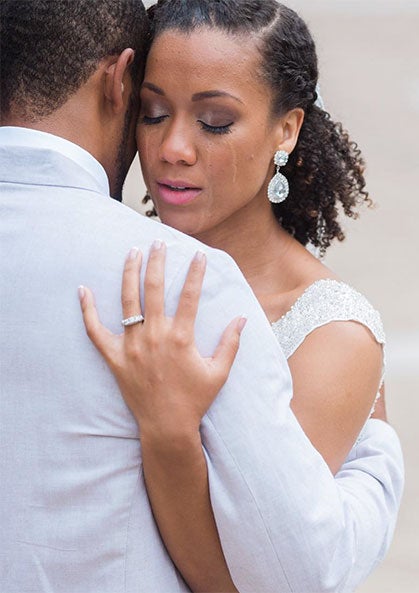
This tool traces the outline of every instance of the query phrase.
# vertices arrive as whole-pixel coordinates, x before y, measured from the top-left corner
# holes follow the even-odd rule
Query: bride
[[[187,0],[161,0],[149,10],[154,33],[141,90],[141,111],[138,123],[137,140],[145,184],[161,221],[231,255],[254,291],[288,359],[293,381],[292,409],[310,440],[335,475],[350,453],[382,390],[384,333],[379,315],[364,297],[341,280],[305,248],[310,243],[323,254],[334,240],[344,240],[339,214],[356,217],[359,203],[370,203],[363,178],[364,163],[357,147],[319,104],[317,56],[308,28],[295,12],[272,0]],[[202,358],[194,348],[193,326],[205,270],[205,254],[200,251],[191,266],[176,317],[165,317],[162,299],[165,245],[157,242],[151,251],[146,274],[143,310],[138,295],[141,254],[133,249],[126,263],[123,286],[124,317],[141,322],[126,328],[125,337],[111,335],[99,323],[90,290],[82,290],[82,309],[88,333],[108,362],[140,427],[145,477],[156,520],[169,552],[193,591],[235,591],[235,587],[226,567],[211,511],[205,465],[189,463],[185,434],[198,431],[200,421],[226,379],[246,320],[237,320],[228,328],[213,359]],[[391,521],[377,550],[388,547]],[[380,400],[374,417],[385,420],[385,410]],[[191,495],[197,486],[202,495],[199,505]]]

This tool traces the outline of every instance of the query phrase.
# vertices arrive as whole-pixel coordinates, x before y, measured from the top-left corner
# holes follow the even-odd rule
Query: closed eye
[[[212,126],[201,120],[198,121],[201,125],[203,130],[213,134],[224,134],[231,133],[231,127],[233,124],[233,122],[230,122],[229,124],[221,126]]]
[[[152,117],[144,115],[141,119],[142,123],[146,125],[153,125],[161,123],[161,122],[169,116],[166,115],[159,116],[155,117]]]

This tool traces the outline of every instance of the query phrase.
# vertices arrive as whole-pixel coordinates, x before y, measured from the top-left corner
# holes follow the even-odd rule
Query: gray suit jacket
[[[122,399],[111,374],[85,334],[76,291],[81,283],[94,289],[101,319],[112,331],[120,331],[120,283],[124,257],[134,244],[146,253],[153,239],[160,238],[169,245],[166,285],[167,311],[173,313],[188,265],[199,244],[167,227],[140,216],[106,196],[106,184],[93,158],[67,142],[34,131],[0,129],[1,346],[0,505],[0,590],[4,593],[174,593],[188,590],[164,549],[151,512],[141,469],[141,453],[136,424]],[[362,580],[388,544],[393,529],[401,491],[402,462],[397,438],[391,428],[376,420],[365,435],[363,458],[350,460],[341,481],[334,480],[320,455],[313,449],[289,409],[291,383],[287,365],[264,315],[231,258],[207,248],[209,263],[196,332],[201,353],[211,354],[225,325],[236,315],[245,314],[249,319],[237,360],[227,383],[201,425],[208,465],[213,505],[226,557],[240,592],[261,592],[346,590],[347,583]]]

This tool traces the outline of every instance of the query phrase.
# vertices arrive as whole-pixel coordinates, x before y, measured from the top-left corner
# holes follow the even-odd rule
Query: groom
[[[135,593],[174,593],[188,590],[168,556],[153,519],[144,484],[137,427],[119,393],[112,376],[85,334],[75,288],[82,283],[94,288],[103,321],[114,332],[121,326],[119,298],[122,261],[133,244],[146,252],[156,237],[168,244],[166,307],[174,310],[188,265],[197,248],[197,242],[140,216],[119,203],[123,182],[135,152],[134,132],[148,30],[145,12],[139,0],[1,0],[0,238],[2,243],[0,313],[1,350],[0,481],[0,590],[4,593]],[[221,395],[202,422],[202,438],[207,457],[212,503],[226,559],[237,588],[242,592],[331,591],[358,581],[386,548],[394,526],[401,491],[400,454],[397,438],[389,426],[377,420],[369,423],[356,453],[336,480],[306,438],[288,407],[292,391],[287,366],[263,313],[230,258],[208,249],[208,272],[201,306],[206,315],[197,322],[197,338],[201,351],[212,351],[224,327],[233,317],[245,313],[249,319],[235,366]]]

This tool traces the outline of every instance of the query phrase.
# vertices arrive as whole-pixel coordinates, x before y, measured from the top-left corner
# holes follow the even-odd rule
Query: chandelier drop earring
[[[276,173],[270,182],[268,188],[268,197],[271,203],[280,203],[284,201],[289,194],[289,183],[285,176],[279,172],[279,168],[287,164],[289,156],[287,152],[283,150],[280,150],[275,153],[274,160],[276,167]]]

